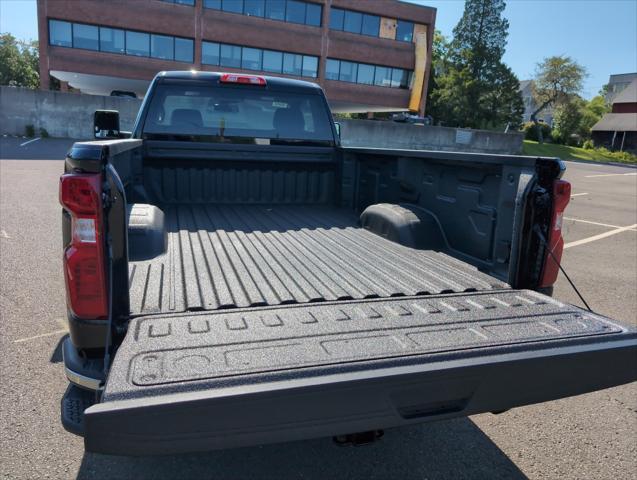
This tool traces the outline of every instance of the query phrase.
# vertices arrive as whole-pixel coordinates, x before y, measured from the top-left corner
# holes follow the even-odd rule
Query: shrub
[[[587,140],[582,143],[582,148],[589,150],[594,149],[594,144],[592,140],[590,139]]]
[[[31,138],[35,136],[35,129],[33,125],[31,124],[29,124],[25,126],[25,136],[29,138]]]
[[[522,127],[522,132],[524,132],[526,140],[539,141],[537,127],[533,122],[525,122]],[[538,124],[542,132],[542,136],[544,140],[551,140],[551,129],[549,125],[540,121]]]
[[[50,136],[48,132],[45,128],[40,128],[40,136],[43,138],[48,138]]]

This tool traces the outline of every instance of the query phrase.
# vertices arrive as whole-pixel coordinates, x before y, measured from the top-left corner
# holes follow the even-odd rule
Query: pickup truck
[[[325,95],[317,84],[288,79],[212,72],[160,72],[151,83],[132,132],[119,132],[118,112],[96,111],[95,131],[100,140],[75,143],[69,151],[60,181],[65,276],[70,336],[63,345],[65,372],[70,384],[60,404],[64,428],[84,437],[86,451],[127,455],[179,453],[323,437],[358,443],[377,439],[383,429],[486,412],[496,412],[623,384],[637,379],[637,331],[607,318],[551,298],[562,250],[561,219],[570,197],[570,185],[561,178],[565,167],[559,159],[520,156],[342,147]]]

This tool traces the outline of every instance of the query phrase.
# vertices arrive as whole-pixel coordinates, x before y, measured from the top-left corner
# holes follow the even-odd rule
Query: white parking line
[[[629,173],[620,173],[604,174],[588,175],[584,177],[586,178],[607,177],[616,176],[637,176],[637,172],[633,172]]]
[[[584,196],[589,194],[587,193],[577,193],[575,194],[571,194],[571,198],[579,196]]]
[[[564,249],[573,247],[599,240],[626,231],[634,229],[637,225],[637,223],[633,225],[624,227],[620,227],[610,231],[590,237],[572,242],[568,243],[564,245]]]
[[[612,228],[616,229],[621,228],[626,228],[624,227],[620,227],[620,226],[602,223],[591,221],[581,219],[570,217],[564,217],[565,220],[567,220],[588,224]],[[632,231],[637,231],[637,229],[633,229]]]
[[[36,339],[51,336],[58,335],[62,333],[67,333],[68,331],[66,328],[62,329],[51,332],[33,336],[14,340],[14,343],[20,343],[25,342]]]
[[[27,141],[19,145],[21,147],[25,146],[33,142],[40,140],[40,137],[37,137],[37,138]]]

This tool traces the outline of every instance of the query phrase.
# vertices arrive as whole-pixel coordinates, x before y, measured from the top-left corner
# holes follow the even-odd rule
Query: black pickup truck
[[[637,379],[637,333],[615,321],[550,298],[562,250],[561,223],[571,186],[561,178],[565,166],[555,158],[342,147],[325,96],[317,84],[278,78],[203,72],[162,72],[152,81],[132,133],[119,132],[117,112],[96,112],[96,135],[107,139],[73,144],[60,181],[65,274],[70,335],[63,348],[65,372],[71,383],[61,403],[64,428],[84,436],[86,451],[131,455],[194,451],[330,436],[353,443],[375,439],[382,429],[485,412],[495,412],[627,383]]]

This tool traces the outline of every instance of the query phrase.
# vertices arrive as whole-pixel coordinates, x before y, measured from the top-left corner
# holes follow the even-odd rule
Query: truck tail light
[[[564,243],[562,235],[562,227],[564,211],[570,200],[571,190],[571,186],[569,182],[562,180],[556,180],[553,185],[553,190],[551,222],[547,240],[548,244],[548,249],[554,254],[552,255],[547,251],[545,257],[540,283],[540,287],[549,287],[555,283],[559,270],[559,263],[561,259],[563,251]]]
[[[60,179],[60,202],[71,218],[71,242],[65,246],[63,259],[68,305],[76,317],[91,319],[106,318],[108,313],[104,245],[102,234],[102,221],[103,215],[101,193],[101,176],[97,174],[63,174]]]
[[[238,74],[229,73],[225,73],[221,75],[220,80],[221,83],[231,83],[246,84],[260,86],[266,86],[266,79],[261,76]]]

